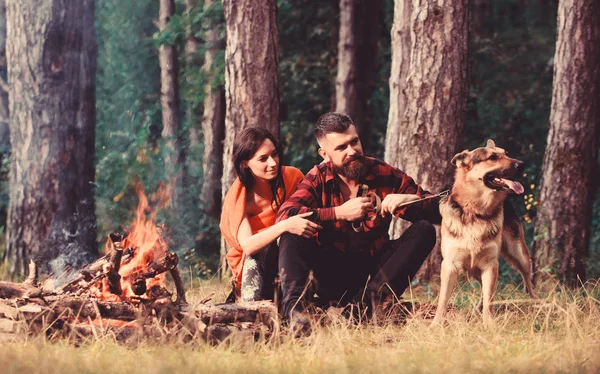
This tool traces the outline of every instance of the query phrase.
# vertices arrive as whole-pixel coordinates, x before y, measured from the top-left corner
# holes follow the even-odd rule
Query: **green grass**
[[[295,339],[283,333],[268,342],[253,342],[241,339],[214,346],[200,342],[172,343],[152,340],[132,347],[117,343],[107,336],[81,344],[66,341],[50,342],[41,338],[29,338],[19,342],[4,343],[0,352],[0,371],[4,373],[225,373],[241,372],[262,373],[278,372],[291,373],[396,373],[437,372],[476,373],[501,372],[529,373],[533,372],[600,373],[600,283],[589,282],[576,291],[557,287],[544,291],[540,302],[533,302],[513,286],[503,286],[499,293],[494,329],[485,329],[476,308],[479,299],[476,287],[466,282],[454,296],[455,310],[449,313],[445,328],[432,328],[418,311],[404,326],[377,326],[370,324],[350,326],[341,319],[316,328],[313,334],[307,338]],[[196,282],[187,294],[193,304],[213,292],[213,301],[223,301],[227,288],[214,282]],[[422,302],[435,300],[414,296]],[[420,295],[417,288],[411,295]]]

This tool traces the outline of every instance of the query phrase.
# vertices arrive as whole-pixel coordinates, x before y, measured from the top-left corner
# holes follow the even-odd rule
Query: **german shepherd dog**
[[[524,162],[509,157],[504,149],[497,147],[492,140],[488,140],[486,147],[481,147],[472,151],[466,150],[454,156],[451,162],[456,168],[454,184],[450,194],[440,202],[440,212],[442,217],[441,234],[441,250],[443,258],[441,269],[441,287],[438,306],[433,324],[438,325],[443,323],[449,296],[456,284],[458,273],[463,270],[480,282],[482,290],[483,321],[486,326],[492,326],[492,304],[498,278],[499,258],[500,253],[521,273],[527,291],[532,298],[537,298],[532,282],[531,262],[522,225],[512,206],[505,200],[509,194],[522,194],[525,188],[513,179],[523,174]]]

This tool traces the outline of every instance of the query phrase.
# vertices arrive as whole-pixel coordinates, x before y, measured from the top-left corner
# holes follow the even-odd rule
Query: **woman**
[[[232,248],[227,255],[227,261],[233,272],[236,293],[241,295],[242,301],[249,301],[273,298],[273,282],[277,274],[278,248],[275,240],[286,232],[309,238],[322,227],[306,218],[310,213],[295,216],[275,224],[276,213],[283,202],[292,194],[303,175],[297,168],[282,166],[282,149],[280,143],[268,130],[261,128],[248,128],[239,133],[234,143],[233,154],[234,167],[237,177],[226,196],[223,205],[220,227],[223,237]]]

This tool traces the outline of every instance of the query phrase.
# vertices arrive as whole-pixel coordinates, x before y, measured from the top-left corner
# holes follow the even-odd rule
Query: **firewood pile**
[[[196,339],[216,343],[232,338],[238,333],[255,338],[269,336],[277,324],[277,310],[271,302],[261,302],[238,304],[210,304],[208,299],[191,305],[186,301],[184,283],[177,267],[178,259],[176,254],[169,251],[163,240],[159,237],[148,250],[132,245],[133,241],[119,234],[111,234],[108,254],[80,270],[67,281],[59,282],[53,279],[42,284],[38,283],[37,267],[32,261],[29,266],[29,277],[22,283],[0,282],[0,340],[13,339],[25,336],[42,334],[52,339],[69,338],[77,340],[112,336],[119,341],[127,341],[153,338],[188,340]],[[170,274],[175,290],[175,295],[165,287],[166,273]]]

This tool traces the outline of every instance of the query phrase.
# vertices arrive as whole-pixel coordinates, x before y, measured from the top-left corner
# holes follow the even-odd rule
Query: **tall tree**
[[[589,249],[592,202],[595,186],[595,174],[597,158],[597,139],[600,120],[599,104],[600,90],[600,25],[596,19],[600,11],[600,4],[594,0],[560,0],[558,10],[558,30],[554,62],[554,77],[550,124],[539,195],[540,204],[535,224],[534,261],[537,268],[536,281],[548,274],[543,268],[557,270],[561,278],[570,285],[576,285],[579,278],[585,281],[585,262]]]
[[[226,108],[222,188],[224,194],[233,182],[233,166],[232,161],[233,141],[240,130],[252,126],[266,128],[279,138],[279,95],[277,5],[275,0],[223,0],[223,7],[225,16],[227,37],[225,57],[225,86]],[[222,240],[221,253],[221,269],[226,269],[225,258],[226,248]]]
[[[8,101],[8,91],[9,89],[5,79],[7,70],[6,59],[6,0],[0,0],[0,168],[2,164],[5,156],[8,155],[10,146],[9,137],[9,124]]]
[[[167,42],[162,42],[159,48],[159,61],[161,73],[161,90],[160,99],[162,110],[162,136],[165,142],[165,154],[164,159],[165,163],[166,177],[171,181],[171,203],[175,206],[179,204],[177,196],[181,192],[184,170],[184,164],[185,158],[182,143],[182,137],[180,113],[180,103],[178,77],[179,66],[178,65],[178,55],[175,45]],[[166,30],[172,17],[175,13],[175,5],[174,0],[160,0],[159,17],[158,24],[160,32]]]
[[[200,69],[202,63],[199,54],[201,47],[200,41],[196,36],[197,32],[196,27],[196,22],[194,22],[195,15],[199,7],[197,0],[184,0],[185,8],[186,22],[185,57],[185,75]],[[186,106],[186,119],[189,124],[189,149],[194,149],[200,145],[201,132],[199,127],[200,121],[197,117],[196,111],[197,107],[193,102]],[[187,160],[191,170],[198,167],[192,156]],[[198,89],[192,82],[192,89]]]
[[[377,67],[377,54],[378,50],[377,43],[381,25],[382,5],[381,0],[340,0],[339,5],[340,14],[338,48],[336,87],[336,101],[334,110],[349,115],[357,125],[360,137],[364,147],[368,147],[372,125],[369,106],[369,100],[373,92]]]
[[[214,84],[212,79],[208,78],[205,85],[204,114],[202,120],[202,128],[204,139],[204,152],[202,161],[203,169],[203,182],[200,199],[207,212],[215,218],[219,215],[221,208],[221,180],[223,168],[223,140],[225,132],[225,90],[221,84]],[[225,40],[220,36],[222,25],[214,21],[206,32],[206,40],[207,46],[203,68],[206,77],[212,77],[216,76],[219,60],[222,56],[221,52],[225,46]],[[217,8],[220,2],[213,0],[205,0],[205,9]]]
[[[391,69],[389,81],[390,98],[384,160],[392,165],[399,165],[399,146],[400,134],[404,112],[406,108],[406,96],[404,92],[410,64],[411,48],[411,37],[410,18],[412,6],[411,1],[402,1],[396,0],[394,3],[394,14],[391,32]],[[399,228],[392,227],[391,234],[398,233]]]
[[[10,151],[9,112],[8,114],[8,86],[5,79],[7,71],[6,60],[6,4],[5,0],[0,0],[0,226],[5,226],[6,220],[8,200],[8,167]]]
[[[396,82],[401,77],[404,60],[393,62],[394,75],[390,78],[391,101],[388,128],[392,126],[392,137],[397,130],[397,143],[387,142],[386,155],[393,161],[393,154],[397,157],[394,164],[430,191],[439,191],[452,180],[453,169],[449,161],[459,149],[463,134],[467,92],[468,0],[443,0],[435,2],[412,1],[408,26],[405,22],[408,5],[396,0],[395,11],[399,11],[399,16],[394,15],[394,32],[399,35],[392,35],[394,42],[394,58],[405,58],[410,53],[410,63],[406,81]],[[421,278],[429,279],[440,270],[441,256],[438,245],[421,270]],[[403,30],[410,26],[410,52],[401,53],[403,47],[395,44],[407,40]],[[398,230],[394,228],[391,233],[397,235]]]
[[[94,166],[96,47],[94,23],[94,0],[71,1],[67,0],[7,0],[7,52],[11,143],[10,200],[7,227],[7,258],[11,274],[24,274],[28,259],[36,259],[42,272],[61,271],[65,264],[76,268],[91,260],[97,252],[94,206]]]

